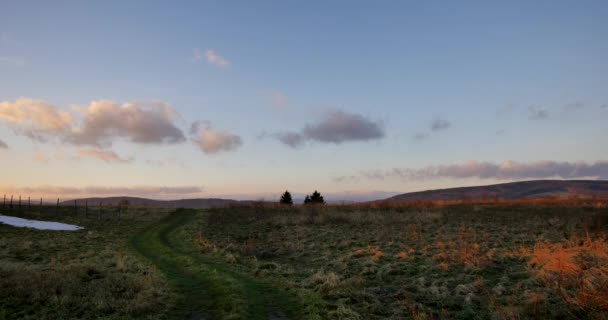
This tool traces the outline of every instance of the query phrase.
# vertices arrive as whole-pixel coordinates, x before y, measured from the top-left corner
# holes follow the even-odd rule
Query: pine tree
[[[286,190],[282,195],[280,199],[280,204],[287,205],[293,205],[293,202],[292,197],[289,191]]]
[[[309,195],[308,195],[305,197],[304,204],[309,204],[311,203],[311,199]]]
[[[307,195],[305,199],[304,204],[324,204],[325,202],[323,196],[316,190],[311,194],[313,195]]]

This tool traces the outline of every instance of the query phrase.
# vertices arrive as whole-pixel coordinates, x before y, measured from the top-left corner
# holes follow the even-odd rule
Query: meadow
[[[441,204],[431,203],[392,205],[348,206],[308,206],[294,208],[266,207],[214,210],[198,217],[197,225],[190,225],[188,235],[202,253],[222,259],[236,270],[269,279],[295,292],[306,292],[319,296],[316,316],[322,319],[516,319],[536,318],[577,319],[608,319],[608,210],[605,201],[529,201]]]
[[[73,231],[51,231],[20,228],[0,224],[0,319],[123,319],[127,318],[160,319],[169,309],[175,296],[170,287],[153,265],[138,257],[129,247],[128,241],[135,230],[166,214],[164,210],[142,209],[131,209],[123,213],[120,220],[108,217],[109,212],[104,212],[103,219],[96,219],[97,211],[88,218],[73,214],[71,208],[60,208],[59,213],[53,208],[34,207],[30,209],[5,209],[2,213],[33,219],[57,221],[84,226],[85,230]]]
[[[437,203],[379,204],[343,206],[317,205],[288,207],[260,203],[249,206],[202,210],[131,208],[123,212],[121,219],[87,219],[69,214],[56,216],[52,220],[81,225],[87,229],[71,232],[41,231],[0,225],[0,319],[362,319],[608,319],[608,201],[588,199],[584,200],[500,201]],[[35,212],[19,212],[24,217],[50,220],[49,215]]]

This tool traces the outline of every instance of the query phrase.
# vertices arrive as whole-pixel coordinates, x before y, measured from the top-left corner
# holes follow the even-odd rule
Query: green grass
[[[231,268],[264,279],[272,279],[282,287],[320,297],[327,312],[322,318],[337,319],[401,319],[405,318],[474,319],[562,318],[607,318],[608,312],[595,305],[585,309],[564,300],[560,290],[571,296],[576,294],[574,287],[557,289],[551,283],[547,283],[537,276],[537,267],[530,264],[530,256],[537,241],[575,244],[587,237],[605,243],[608,232],[608,212],[605,206],[565,207],[564,206],[502,205],[457,205],[438,207],[385,208],[377,209],[361,207],[322,207],[223,209],[198,217],[190,229],[190,238],[194,238],[200,250],[208,256],[232,262]]]
[[[604,205],[559,206],[525,204],[481,204],[371,208],[361,207],[230,208],[207,210],[176,210],[130,209],[118,220],[111,209],[100,219],[71,215],[72,209],[64,208],[58,214],[14,210],[13,215],[83,225],[86,229],[74,232],[43,231],[0,225],[0,319],[395,319],[502,319],[551,318],[608,319],[605,301],[608,267],[608,208]],[[560,255],[565,262],[561,273],[562,264],[551,260]]]
[[[54,214],[15,210],[11,214],[34,219],[66,222],[81,225],[87,229],[72,232],[64,231],[46,231],[0,225],[0,319],[163,319],[173,302],[173,294],[161,275],[154,267],[132,255],[127,242],[133,231],[159,218],[164,212],[148,210],[131,210],[120,219],[85,219],[81,217],[68,216],[63,211],[58,217]]]
[[[314,314],[305,315],[300,303],[294,293],[275,288],[270,282],[257,280],[250,276],[230,270],[223,264],[202,255],[193,249],[192,239],[179,237],[189,233],[179,229],[187,227],[197,216],[196,211],[183,209],[171,214],[162,220],[148,227],[135,236],[131,242],[133,247],[162,271],[180,295],[177,304],[171,316],[177,318],[191,317],[233,319],[264,319],[301,318],[309,317],[314,319]]]

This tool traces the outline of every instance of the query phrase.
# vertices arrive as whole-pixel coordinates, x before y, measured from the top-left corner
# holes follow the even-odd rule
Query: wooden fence
[[[26,200],[26,197],[10,195],[11,196],[4,195],[0,209],[0,214],[4,215],[8,215],[16,213],[36,213],[41,215],[58,216],[80,216],[85,218],[100,219],[120,219],[122,214],[127,208],[129,204],[104,204],[102,201],[94,203],[90,203],[82,200],[78,201],[61,202],[59,198],[52,202],[46,201],[42,198],[38,199],[32,199],[28,196]]]

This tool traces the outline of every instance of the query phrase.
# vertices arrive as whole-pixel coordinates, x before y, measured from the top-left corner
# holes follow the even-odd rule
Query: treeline
[[[311,194],[306,196],[304,200],[303,204],[308,205],[314,205],[325,204],[325,201],[323,196],[316,190]],[[283,205],[293,205],[293,200],[290,192],[286,190],[281,196],[279,203]]]

